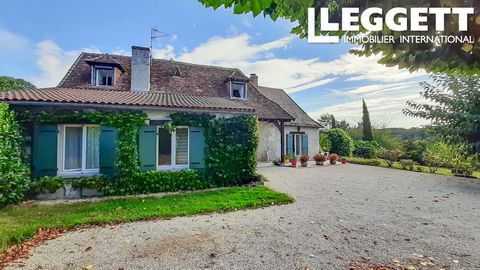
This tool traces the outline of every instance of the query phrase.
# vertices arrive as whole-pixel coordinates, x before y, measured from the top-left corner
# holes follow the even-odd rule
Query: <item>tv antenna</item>
[[[153,51],[153,41],[159,38],[166,37],[170,35],[166,32],[161,31],[157,28],[156,27],[152,27],[151,30],[151,35],[150,40],[151,38],[150,50]]]

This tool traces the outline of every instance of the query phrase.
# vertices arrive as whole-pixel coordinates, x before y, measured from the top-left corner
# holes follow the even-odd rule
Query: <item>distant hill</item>
[[[393,136],[401,140],[421,140],[426,138],[427,136],[427,129],[425,128],[419,128],[416,127],[407,129],[403,128],[387,128],[383,129],[386,130],[390,132],[392,136]]]

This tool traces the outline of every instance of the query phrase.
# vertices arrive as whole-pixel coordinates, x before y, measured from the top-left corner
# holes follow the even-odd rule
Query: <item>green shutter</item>
[[[57,147],[58,143],[57,139],[58,135],[58,125],[39,125],[34,127],[33,135],[32,148],[32,177],[36,178],[44,176],[57,176]]]
[[[291,134],[287,134],[286,136],[287,142],[287,155],[290,156],[294,154],[293,149],[293,136],[295,135]]]
[[[100,172],[105,175],[113,175],[114,171],[114,165],[116,157],[116,142],[117,132],[115,128],[102,126],[100,136]]]
[[[204,129],[202,128],[190,127],[189,132],[189,161],[191,169],[201,169],[205,168],[205,157],[204,150],[205,144]]]
[[[302,137],[302,151],[303,155],[308,155],[308,136],[307,134],[303,134]]]
[[[156,148],[157,150],[156,143],[156,126],[145,126],[140,129],[139,136],[139,147],[140,169],[141,171],[154,170],[156,169]]]

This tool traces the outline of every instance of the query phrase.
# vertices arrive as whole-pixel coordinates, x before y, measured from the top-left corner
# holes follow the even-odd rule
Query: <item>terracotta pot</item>
[[[346,164],[346,160],[341,160],[342,165],[343,164]]]
[[[316,161],[316,165],[323,166],[324,164],[324,162],[318,161]]]
[[[308,162],[304,162],[302,163],[301,164],[302,167],[307,167],[308,166]]]
[[[295,167],[296,167],[297,163],[297,161],[298,160],[295,159],[291,160],[292,166]]]

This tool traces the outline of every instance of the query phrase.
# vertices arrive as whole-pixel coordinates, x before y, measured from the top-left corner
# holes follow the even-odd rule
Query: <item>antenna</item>
[[[156,27],[152,27],[151,30],[151,38],[150,36],[151,41],[150,48],[151,52],[153,52],[153,41],[159,38],[165,37],[169,36],[169,34],[165,32],[161,31],[157,28]]]

